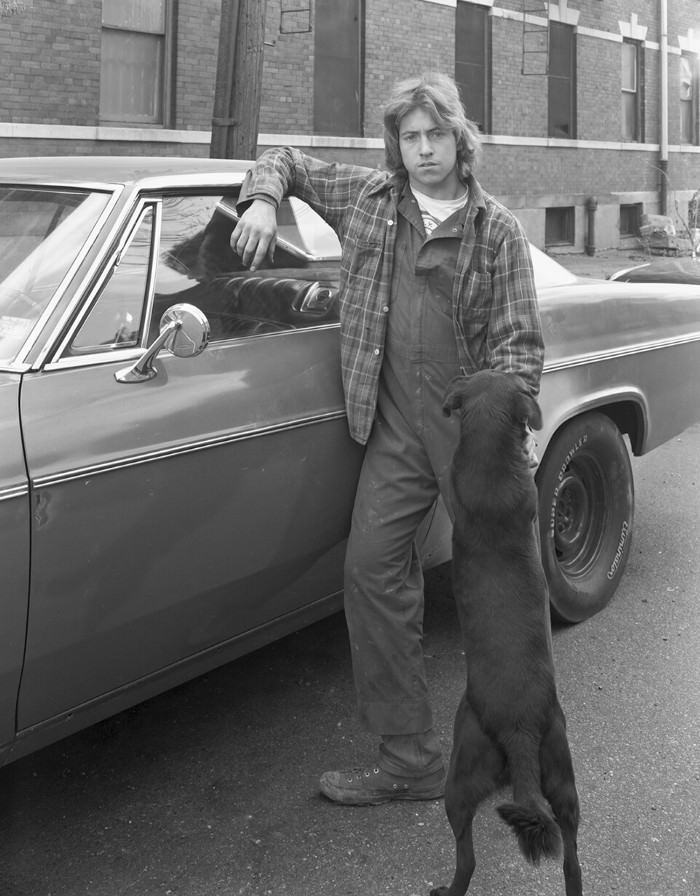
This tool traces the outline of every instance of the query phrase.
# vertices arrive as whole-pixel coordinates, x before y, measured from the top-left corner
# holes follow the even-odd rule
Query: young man
[[[431,74],[399,83],[384,112],[386,171],[322,162],[289,147],[264,152],[247,179],[239,207],[245,209],[230,241],[233,248],[253,269],[275,248],[276,208],[284,195],[293,194],[306,201],[335,229],[343,246],[339,294],[342,374],[351,436],[367,446],[356,497],[345,565],[345,605],[360,719],[381,740],[375,765],[323,774],[319,785],[324,796],[343,804],[375,805],[395,799],[435,799],[443,794],[444,768],[439,738],[434,730],[422,653],[423,576],[415,544],[416,530],[440,494],[450,509],[449,469],[459,434],[458,420],[441,413],[446,386],[455,375],[493,368],[519,373],[537,395],[543,362],[543,347],[529,247],[515,216],[482,190],[471,172],[481,147],[477,129],[466,117],[454,82],[443,74]]]

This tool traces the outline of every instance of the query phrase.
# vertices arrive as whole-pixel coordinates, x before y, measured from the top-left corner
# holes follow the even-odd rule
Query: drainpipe
[[[598,205],[596,197],[588,197],[585,202],[585,206],[587,215],[587,222],[585,248],[585,253],[589,256],[595,255],[595,215]]]
[[[660,0],[660,139],[659,168],[661,173],[659,194],[660,214],[667,215],[668,201],[668,160],[669,156],[668,145],[668,27],[667,0]]]
[[[239,10],[240,6],[239,0],[222,0],[221,5],[216,77],[215,81],[210,148],[210,158],[224,159],[228,157],[228,151],[231,133],[237,123],[232,116],[233,97],[235,78],[235,60],[238,37]]]

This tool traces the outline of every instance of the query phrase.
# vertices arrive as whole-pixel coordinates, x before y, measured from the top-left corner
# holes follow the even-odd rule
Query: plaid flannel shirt
[[[361,444],[367,441],[374,421],[390,298],[395,243],[397,206],[404,181],[378,170],[317,160],[290,146],[265,151],[248,174],[238,204],[243,207],[256,198],[264,198],[278,206],[285,195],[296,195],[319,213],[337,233],[342,247],[339,290],[342,377],[351,436]],[[521,374],[536,397],[545,356],[529,246],[519,222],[507,209],[482,190],[476,180],[470,176],[467,218],[453,281],[453,319],[462,368],[466,375],[487,367]]]

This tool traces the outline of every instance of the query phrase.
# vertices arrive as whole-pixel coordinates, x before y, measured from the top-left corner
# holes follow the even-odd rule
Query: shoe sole
[[[375,806],[397,801],[428,801],[440,799],[444,796],[444,788],[440,787],[424,793],[410,792],[394,792],[359,798],[349,798],[341,792],[333,792],[331,788],[320,787],[322,795],[332,802],[342,805],[353,806]]]

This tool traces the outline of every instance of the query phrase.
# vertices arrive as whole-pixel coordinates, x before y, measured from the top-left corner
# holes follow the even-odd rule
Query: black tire
[[[609,603],[621,579],[631,548],[634,505],[634,488],[630,457],[620,431],[608,417],[598,412],[589,412],[565,425],[552,439],[536,474],[539,496],[539,522],[543,565],[549,585],[552,612],[554,617],[570,624],[592,617]]]

